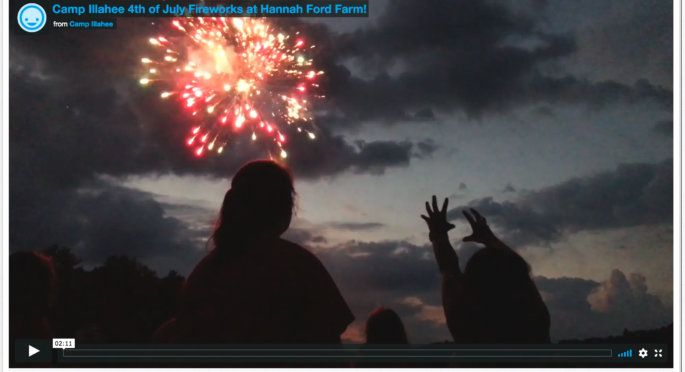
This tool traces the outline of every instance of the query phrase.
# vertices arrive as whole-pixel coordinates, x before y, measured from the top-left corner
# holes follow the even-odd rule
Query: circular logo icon
[[[25,31],[31,33],[36,32],[42,29],[46,23],[46,14],[44,10],[39,4],[30,3],[25,5],[19,10],[18,15],[18,22],[20,27]]]

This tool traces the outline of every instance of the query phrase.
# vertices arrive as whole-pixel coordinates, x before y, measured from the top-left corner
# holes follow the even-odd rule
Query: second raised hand
[[[421,217],[427,224],[429,228],[431,240],[441,235],[446,235],[449,230],[453,229],[455,225],[448,222],[447,217],[448,200],[446,197],[443,203],[442,208],[438,208],[437,197],[433,195],[432,200],[432,208],[428,201],[425,204],[427,215],[421,215]]]
[[[473,215],[472,217],[467,211],[462,211],[465,217],[469,223],[473,231],[472,234],[463,238],[463,242],[474,242],[484,244],[486,245],[491,244],[497,241],[497,239],[494,234],[491,230],[487,223],[486,219],[481,215],[475,209],[471,208],[470,210]]]

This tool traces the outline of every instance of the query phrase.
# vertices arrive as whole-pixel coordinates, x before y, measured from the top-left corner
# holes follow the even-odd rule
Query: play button
[[[47,363],[51,362],[53,358],[52,341],[51,339],[43,340],[32,339],[34,340],[15,340],[14,355],[15,362],[20,363]]]
[[[28,347],[29,353],[28,351],[28,356],[30,357],[40,352],[40,350],[36,348],[32,347],[34,346],[29,345]]]

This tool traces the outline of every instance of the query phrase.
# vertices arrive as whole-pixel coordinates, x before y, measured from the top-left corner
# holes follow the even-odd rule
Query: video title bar
[[[37,1],[46,11],[49,17],[71,17],[75,16],[84,17],[369,17],[369,0],[339,0],[335,1],[317,0],[304,1],[300,0],[222,1],[211,0],[199,1],[133,1],[101,2],[82,0],[54,1]]]

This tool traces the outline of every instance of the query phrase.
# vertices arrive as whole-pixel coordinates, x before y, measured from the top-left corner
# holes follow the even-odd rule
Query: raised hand
[[[446,236],[448,231],[454,228],[455,226],[447,221],[446,212],[447,214],[448,200],[446,197],[440,210],[438,208],[436,196],[432,196],[432,208],[428,201],[425,205],[428,216],[421,214],[421,218],[425,220],[429,228],[431,240],[442,235]]]
[[[463,238],[463,242],[474,242],[483,244],[488,245],[493,243],[497,241],[497,239],[487,224],[487,220],[474,209],[472,207],[470,210],[473,216],[466,211],[462,211],[464,215],[471,226],[473,233],[470,235]]]

